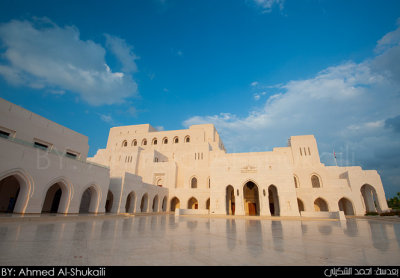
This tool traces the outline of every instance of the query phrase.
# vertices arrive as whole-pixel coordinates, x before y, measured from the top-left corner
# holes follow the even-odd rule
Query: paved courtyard
[[[400,221],[362,219],[350,219],[346,221],[302,220],[278,220],[254,218],[201,217],[197,216],[149,215],[145,216],[107,217],[67,218],[55,221],[0,221],[0,265],[400,265]]]

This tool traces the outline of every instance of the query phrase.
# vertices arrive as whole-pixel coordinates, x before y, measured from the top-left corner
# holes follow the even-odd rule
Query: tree
[[[387,200],[388,206],[393,209],[400,209],[400,191],[399,193],[398,191],[397,196],[396,196]]]

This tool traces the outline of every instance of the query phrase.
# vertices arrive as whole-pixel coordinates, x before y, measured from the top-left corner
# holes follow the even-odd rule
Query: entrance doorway
[[[259,215],[260,212],[259,199],[258,187],[257,186],[254,182],[250,181],[244,185],[243,191],[244,193],[244,197],[245,211],[246,215]]]

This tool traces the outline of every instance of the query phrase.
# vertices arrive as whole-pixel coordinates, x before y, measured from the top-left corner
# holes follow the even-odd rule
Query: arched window
[[[153,145],[157,145],[158,141],[157,143],[157,138],[153,138],[152,143]]]
[[[197,188],[197,178],[195,177],[194,176],[191,180],[191,188]]]
[[[318,176],[314,175],[312,175],[311,179],[312,187],[315,188],[319,188],[321,187],[320,178],[319,180]]]
[[[163,144],[168,144],[168,138],[164,138],[163,140]]]
[[[190,143],[190,136],[186,136],[184,140],[185,143]]]
[[[173,141],[175,145],[176,144],[179,143],[179,138],[178,137],[174,137]]]
[[[143,146],[147,145],[147,139],[143,139],[142,143],[142,147]]]
[[[137,146],[137,141],[135,138],[132,142],[132,146]]]
[[[127,147],[127,142],[125,139],[122,143],[122,147]]]

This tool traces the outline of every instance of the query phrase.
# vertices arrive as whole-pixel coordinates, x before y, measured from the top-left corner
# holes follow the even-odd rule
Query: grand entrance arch
[[[243,190],[245,213],[247,215],[260,215],[260,207],[259,196],[258,187],[254,182],[250,181],[249,181],[244,185]]]
[[[276,186],[272,185],[270,185],[268,189],[268,196],[270,212],[272,216],[279,216],[280,214],[280,210],[278,192]]]
[[[338,203],[339,209],[339,210],[344,212],[345,215],[355,215],[354,210],[354,208],[352,202],[348,199],[344,197],[340,199]]]
[[[176,210],[174,209],[179,209],[180,207],[180,200],[176,197],[175,197],[171,199],[171,202],[170,211],[174,212]]]
[[[67,187],[63,182],[58,182],[54,184],[47,190],[45,198],[42,207],[42,213],[67,213],[68,192]]]
[[[188,209],[198,209],[198,202],[196,198],[192,197],[188,200]]]
[[[95,186],[91,186],[85,190],[82,195],[81,200],[79,211],[79,213],[97,213],[98,209],[99,199],[99,194]]]
[[[376,191],[374,187],[368,184],[364,184],[361,188],[361,193],[364,201],[366,212],[376,212],[380,213],[382,211],[381,210],[378,198]]]
[[[233,186],[229,185],[226,188],[226,214],[229,215],[235,215],[235,197],[234,190]]]

